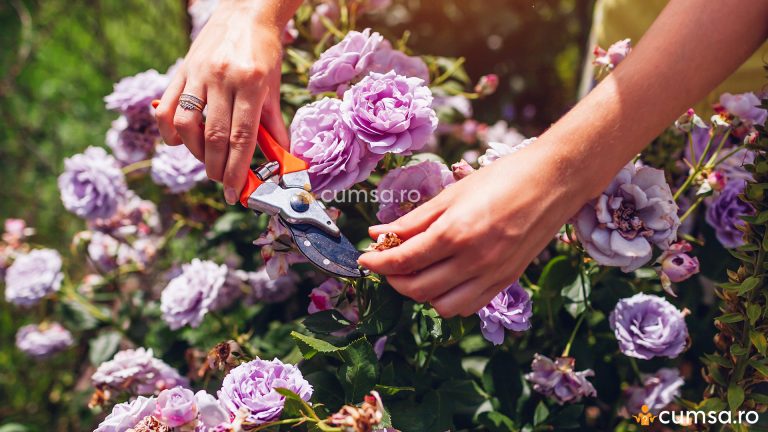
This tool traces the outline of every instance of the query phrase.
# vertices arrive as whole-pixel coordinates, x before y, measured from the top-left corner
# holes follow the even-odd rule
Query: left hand
[[[380,252],[369,252],[359,257],[359,263],[370,270],[387,276],[387,280],[398,292],[420,302],[430,302],[443,317],[469,316],[488,304],[495,295],[520,277],[527,266],[552,239],[561,226],[587,201],[589,187],[583,187],[579,179],[564,177],[570,169],[563,169],[549,147],[559,143],[548,143],[544,136],[528,147],[479,170],[447,188],[434,198],[392,223],[370,227],[369,232],[373,238],[384,232],[394,232],[405,241],[400,246]]]

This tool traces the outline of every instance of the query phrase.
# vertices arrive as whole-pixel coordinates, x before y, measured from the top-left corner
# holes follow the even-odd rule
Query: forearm
[[[755,51],[768,35],[768,1],[706,0],[672,0],[630,55],[586,97],[542,136],[544,145],[549,145],[565,175],[583,189],[586,199],[596,195],[607,185],[618,170],[689,107],[698,101],[736,69]]]
[[[277,29],[281,31],[293,16],[300,5],[302,4],[303,0],[225,0],[221,2],[221,6],[226,7],[237,7],[246,6],[252,9],[259,18],[261,25],[274,25]]]

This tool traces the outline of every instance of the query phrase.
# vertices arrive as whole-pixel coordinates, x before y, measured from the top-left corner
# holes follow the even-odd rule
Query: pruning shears
[[[268,161],[254,170],[249,170],[246,184],[240,195],[240,204],[256,212],[278,217],[280,223],[287,228],[300,252],[313,264],[326,272],[338,276],[355,278],[364,277],[368,272],[360,268],[357,262],[360,253],[341,232],[326,212],[324,205],[313,196],[308,172],[309,164],[284,150],[265,128],[260,124],[256,141]]]

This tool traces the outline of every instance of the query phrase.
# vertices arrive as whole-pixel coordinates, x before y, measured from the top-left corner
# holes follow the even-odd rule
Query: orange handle
[[[260,123],[257,137],[257,141],[261,150],[268,161],[277,161],[280,166],[280,176],[290,173],[308,169],[308,164],[304,161],[287,152],[284,148],[280,146],[267,130]],[[249,169],[246,184],[240,194],[240,203],[247,208],[248,197],[264,182],[257,177],[253,171]]]
[[[304,161],[291,154],[278,144],[268,131],[260,123],[258,132],[257,141],[261,149],[268,161],[277,161],[280,165],[280,175],[282,176],[288,173],[300,171],[308,169],[308,164]]]

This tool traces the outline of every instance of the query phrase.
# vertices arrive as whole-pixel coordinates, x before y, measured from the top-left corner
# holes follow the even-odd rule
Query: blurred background
[[[90,145],[104,145],[105,133],[117,115],[104,109],[103,97],[111,92],[112,85],[121,78],[152,68],[163,70],[185,54],[189,44],[189,21],[184,0],[101,0],[79,1],[49,0],[0,0],[0,186],[0,219],[22,218],[38,231],[34,241],[59,249],[66,249],[73,234],[80,229],[80,220],[62,208],[56,183],[64,159]],[[476,119],[490,123],[504,119],[529,136],[540,133],[575,102],[589,31],[593,4],[592,0],[396,0],[391,9],[362,23],[395,40],[410,31],[409,45],[415,52],[466,58],[465,66],[473,82],[486,73],[497,73],[501,79],[498,92],[474,105]],[[0,432],[31,430],[80,430],[76,425],[88,425],[91,412],[86,408],[88,384],[75,382],[79,367],[87,367],[87,346],[37,365],[14,349],[0,349]],[[22,312],[0,301],[0,347],[11,347]],[[12,422],[23,422],[33,429],[18,429]]]

